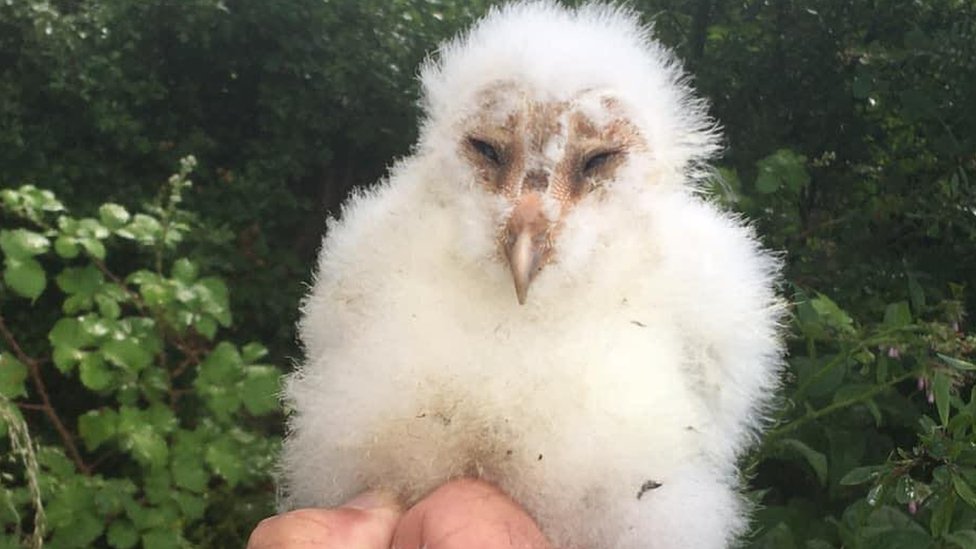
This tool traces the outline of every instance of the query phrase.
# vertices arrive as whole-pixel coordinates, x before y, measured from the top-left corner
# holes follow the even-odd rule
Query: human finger
[[[405,513],[401,519],[394,536],[393,549],[510,549],[552,549],[532,518],[514,501],[495,487],[484,482],[467,479],[462,479],[445,484]]]
[[[385,494],[368,492],[340,507],[329,509],[300,509],[265,519],[252,531],[246,549],[388,549],[401,512],[395,500]]]

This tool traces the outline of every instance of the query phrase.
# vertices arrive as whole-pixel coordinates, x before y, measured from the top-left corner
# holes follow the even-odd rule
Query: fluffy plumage
[[[696,183],[716,149],[717,135],[674,60],[626,10],[592,4],[572,11],[549,2],[516,3],[490,13],[468,33],[447,44],[422,68],[424,123],[413,155],[397,164],[387,180],[348,199],[340,220],[330,222],[313,288],[304,305],[301,332],[307,360],[287,382],[286,398],[292,411],[283,458],[283,507],[336,504],[367,488],[393,489],[408,505],[450,478],[476,476],[494,482],[527,508],[559,548],[723,548],[744,530],[746,508],[737,491],[736,459],[754,438],[775,385],[781,350],[777,326],[782,307],[773,290],[777,265],[745,225],[695,193]]]

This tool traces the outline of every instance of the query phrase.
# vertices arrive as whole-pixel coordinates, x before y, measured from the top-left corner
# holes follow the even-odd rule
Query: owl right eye
[[[494,164],[499,165],[501,164],[501,156],[494,146],[487,142],[476,138],[468,138],[469,145],[480,155]]]

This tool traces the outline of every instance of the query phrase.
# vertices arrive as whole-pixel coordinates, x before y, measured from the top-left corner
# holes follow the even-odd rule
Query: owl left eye
[[[621,151],[613,150],[609,150],[596,153],[588,157],[585,162],[582,170],[584,174],[589,174],[599,169],[607,164],[611,160],[621,153]]]

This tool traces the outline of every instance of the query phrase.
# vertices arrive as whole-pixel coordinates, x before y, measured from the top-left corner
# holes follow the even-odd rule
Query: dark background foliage
[[[293,325],[325,223],[351,189],[379,179],[394,158],[407,153],[416,133],[416,66],[438,42],[471,22],[492,3],[444,0],[282,1],[53,1],[13,0],[0,4],[0,176],[4,282],[0,289],[0,394],[5,407],[0,438],[0,547],[28,541],[39,523],[52,546],[241,545],[256,520],[273,509],[272,459],[282,417],[206,389],[207,382],[265,389],[272,363],[284,372],[299,355]],[[743,463],[758,511],[751,547],[976,547],[974,335],[964,313],[976,307],[976,99],[976,4],[963,0],[782,1],[644,0],[632,3],[681,59],[726,131],[726,147],[711,194],[753,220],[768,245],[785,253],[785,293],[794,303],[789,362],[780,409],[763,444]],[[117,345],[95,338],[80,347],[63,333],[68,325],[94,330],[103,320],[127,339],[150,338],[153,357],[118,356]],[[22,416],[38,449],[34,466],[15,431]],[[79,349],[89,362],[58,360]],[[38,521],[37,498],[49,512]],[[194,445],[219,448],[201,456]],[[52,198],[24,185],[52,190]]]

